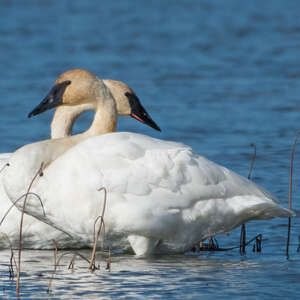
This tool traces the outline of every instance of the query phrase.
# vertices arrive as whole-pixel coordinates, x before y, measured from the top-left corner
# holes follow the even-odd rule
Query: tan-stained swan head
[[[131,88],[126,84],[120,81],[113,80],[109,79],[104,79],[103,82],[108,87],[112,94],[115,99],[117,107],[118,114],[122,116],[130,116],[143,123],[161,132],[161,129],[157,125],[152,119],[145,109],[141,104],[139,99]]]
[[[96,99],[100,91],[100,96],[102,96],[101,93],[109,93],[108,90],[101,80],[98,79],[95,75],[88,71],[79,69],[73,69],[75,70],[70,70],[60,75],[55,82],[53,87],[48,94],[43,100],[28,116],[29,117],[39,114],[45,111],[62,105],[73,106],[88,103],[96,103]]]
[[[98,102],[104,99],[113,98],[115,101],[117,108],[118,115],[130,116],[147,125],[155,129],[160,131],[160,129],[152,119],[141,104],[138,98],[129,86],[122,82],[108,79],[102,81],[94,74],[86,70],[78,69],[73,69],[65,72],[58,77],[53,87],[44,99],[33,111],[29,113],[28,117],[34,116],[52,108],[66,106],[79,106],[87,103],[91,109],[95,109]]]

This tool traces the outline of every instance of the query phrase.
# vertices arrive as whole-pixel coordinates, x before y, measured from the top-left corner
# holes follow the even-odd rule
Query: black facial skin
[[[62,104],[62,97],[65,90],[67,86],[71,84],[71,80],[68,80],[57,84],[52,88],[48,94],[38,106],[28,114],[28,118],[32,118],[31,117],[44,112],[48,110],[56,107]]]
[[[132,117],[141,122],[151,127],[156,130],[161,131],[161,130],[158,126],[152,119],[141,104],[137,96],[128,92],[126,92],[125,95],[128,98],[130,106],[131,106],[131,117]]]

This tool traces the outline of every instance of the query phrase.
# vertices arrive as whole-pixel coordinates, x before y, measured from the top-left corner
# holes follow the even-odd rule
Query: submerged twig
[[[68,269],[72,269],[73,272],[74,270],[75,263],[76,253],[73,253],[73,255],[69,265]]]
[[[110,273],[111,269],[111,251],[109,247],[109,252],[107,260],[106,271],[107,269]]]
[[[13,262],[16,269],[17,272],[18,270],[18,266],[17,266],[14,253],[11,241],[10,241],[9,237],[6,233],[2,233],[1,235],[1,239],[7,239],[11,253],[10,260],[8,268],[9,268],[9,279],[14,279],[15,274],[13,264]]]
[[[107,192],[104,186],[101,188],[97,190],[100,191],[104,190],[104,202],[101,215],[96,218],[94,225],[94,227],[99,219],[100,219],[100,224],[97,232],[96,235],[94,233],[94,243],[91,256],[90,262],[89,269],[93,271],[98,268],[95,265],[95,256],[97,245],[98,240],[103,226],[104,228],[104,215],[106,206]]]
[[[9,272],[9,279],[13,279],[14,278],[14,274],[13,261],[16,263],[14,256],[14,253],[12,247],[11,250],[11,255],[10,259]]]
[[[262,234],[260,234],[256,236],[255,239],[255,245],[254,243],[252,251],[255,252],[261,252],[262,246],[261,247],[262,243]]]
[[[90,264],[90,261],[80,253],[71,251],[63,253],[57,258],[57,250],[55,241],[54,240],[55,245],[54,260],[54,269],[50,279],[49,280],[47,292],[49,293],[51,292],[51,288],[52,282],[56,273],[57,268],[59,265],[62,258],[67,255],[72,254],[72,258],[70,263],[68,269],[73,268],[71,264],[74,263],[76,255],[77,256],[78,256],[84,260],[89,264]]]
[[[56,258],[57,256],[57,249],[55,241],[54,242],[55,247],[54,264],[54,270],[48,284],[48,294],[51,290],[51,286],[55,273],[56,275],[57,266],[59,266],[60,260],[65,256],[69,254],[72,254],[72,258],[69,264],[68,268],[74,270],[75,259],[77,255],[89,263],[89,268],[93,271],[98,268],[95,265],[95,253],[98,239],[101,232],[104,227],[104,219],[103,219],[105,211],[107,194],[105,188],[102,188],[98,191],[104,190],[104,202],[102,210],[102,214],[96,218],[94,225],[94,245],[92,253],[91,260],[89,260],[83,256],[83,255],[77,252],[68,252],[62,253],[58,259]],[[100,224],[97,232],[95,235],[95,227],[98,220],[100,220]]]
[[[53,240],[54,250],[54,269],[56,266],[57,256],[58,248],[57,250],[57,245],[55,240]]]
[[[7,235],[7,237],[8,241],[10,245],[11,254],[10,258],[9,271],[9,277],[10,279],[14,279],[15,274],[14,271],[13,263],[14,263],[16,270],[18,273],[18,269],[14,254],[14,253],[11,242],[10,241],[8,237]]]
[[[290,169],[289,188],[289,208],[291,211],[292,205],[292,188],[293,178],[292,180],[293,174],[293,168],[295,152],[295,149],[298,138],[300,134],[300,130],[299,130],[296,135],[292,146],[291,156],[290,163]],[[291,223],[291,217],[289,217],[288,220],[288,232],[286,248],[286,256],[288,260],[289,258],[289,245],[290,241]]]
[[[18,294],[20,291],[20,278],[21,262],[22,244],[22,233],[23,225],[24,213],[28,197],[28,194],[34,182],[38,175],[42,173],[43,163],[44,162],[42,162],[40,167],[30,183],[24,200],[21,215],[20,227],[19,236],[19,245],[18,260],[18,264],[17,277],[16,290]]]
[[[53,240],[54,250],[54,270],[52,275],[49,281],[48,286],[47,292],[50,293],[51,288],[51,284],[55,273],[56,273],[57,263],[57,254],[58,250],[57,249],[57,245],[55,240]]]
[[[242,255],[246,254],[246,231],[244,222],[241,226],[240,241],[240,254]]]
[[[61,257],[67,254],[73,253],[72,258],[68,267],[68,269],[70,269],[74,270],[75,263],[75,259],[77,255],[78,256],[84,260],[89,264],[90,264],[89,258],[88,260],[85,256],[78,252],[70,252],[62,254],[62,256]]]
[[[223,248],[219,247],[217,240],[214,238],[210,238],[210,239],[209,243],[206,244],[202,242],[200,245],[199,251],[228,251],[240,248],[240,246],[241,245],[228,248]],[[245,246],[247,246],[252,242],[255,240],[257,243],[257,239],[258,240],[260,244],[259,245],[257,248],[261,250],[257,250],[257,252],[261,252],[262,236],[262,234],[258,234],[253,238],[249,240],[249,241],[245,243]],[[196,249],[195,250],[196,252]]]
[[[203,241],[200,241],[199,246],[199,251],[218,251],[220,248],[218,243],[215,237],[214,238],[213,236],[209,238],[209,242],[207,243],[203,243]]]

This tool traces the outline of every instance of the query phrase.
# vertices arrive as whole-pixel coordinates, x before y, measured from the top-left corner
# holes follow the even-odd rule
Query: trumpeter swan
[[[116,102],[118,115],[130,115],[137,119],[142,118],[142,121],[159,130],[159,128],[152,120],[140,103],[138,98],[129,86],[121,82],[109,79],[103,81],[112,94]],[[72,127],[78,116],[85,111],[94,109],[96,107],[91,103],[85,103],[74,106],[68,105],[61,105],[57,107],[51,125],[51,138],[59,138],[68,136],[72,134]],[[36,248],[45,248],[52,247],[51,239],[59,239],[60,233],[34,218],[27,216],[24,221],[23,231],[24,233],[24,243],[25,247]],[[5,236],[9,237],[12,244],[15,245],[19,237],[19,226],[20,212],[15,208],[13,208],[6,219],[0,227],[0,248],[7,247],[9,243]],[[6,195],[1,182],[0,187],[0,202],[1,212],[0,219],[12,204]],[[91,73],[83,70],[72,70],[63,74],[62,78],[68,74],[69,78],[76,76],[79,77],[83,75],[87,77],[94,78]],[[56,101],[59,101],[59,90],[56,85],[64,80],[59,78],[56,82],[54,89],[49,93],[48,98],[56,97]],[[5,165],[9,159],[10,153],[1,154],[1,166]],[[46,96],[45,102],[48,101]],[[60,88],[64,88],[61,84]],[[29,115],[32,116],[34,112]]]
[[[199,240],[223,232],[229,231],[245,222],[256,219],[270,219],[276,217],[289,217],[294,213],[281,207],[273,196],[262,188],[222,166],[218,165],[195,153],[186,145],[164,141],[133,133],[113,133],[97,136],[108,128],[114,128],[117,116],[114,100],[103,86],[100,80],[92,85],[80,82],[76,85],[69,84],[62,94],[63,104],[67,105],[70,94],[78,105],[90,102],[95,104],[96,112],[92,125],[93,129],[87,131],[88,140],[84,134],[53,141],[41,142],[26,146],[15,152],[10,159],[10,167],[5,168],[3,180],[8,196],[12,201],[25,192],[29,184],[28,178],[32,178],[43,160],[46,165],[42,176],[35,181],[32,191],[41,196],[46,213],[44,217],[38,202],[30,199],[27,205],[26,212],[51,225],[62,229],[73,237],[72,241],[66,238],[60,241],[60,247],[64,247],[88,245],[93,241],[94,221],[99,214],[101,204],[101,196],[98,191],[99,187],[106,187],[108,195],[105,217],[106,239],[113,247],[123,248],[130,244],[137,255],[146,255],[156,252],[183,252]],[[53,106],[43,103],[37,109],[39,113]],[[31,158],[23,165],[23,158],[31,154]],[[87,85],[90,96],[81,97],[86,93]],[[101,114],[102,123],[98,122]]]

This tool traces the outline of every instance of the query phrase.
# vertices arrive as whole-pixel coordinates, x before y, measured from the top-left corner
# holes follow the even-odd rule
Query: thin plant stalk
[[[73,253],[73,255],[69,265],[68,269],[72,269],[73,272],[74,270],[75,263],[76,253]]]
[[[33,178],[28,188],[24,201],[21,214],[20,228],[19,233],[19,242],[18,261],[17,280],[16,286],[16,290],[19,295],[20,289],[20,281],[21,263],[22,244],[22,233],[23,225],[24,213],[28,197],[28,193],[29,193],[34,181],[38,176],[38,175],[42,174],[43,162],[42,162],[40,167],[38,171]]]
[[[300,134],[300,130],[299,130],[296,135],[292,147],[290,164],[290,168],[289,189],[289,209],[292,209],[292,192],[293,174],[293,168],[295,152],[295,149],[298,138]],[[288,232],[286,248],[286,258],[289,259],[289,247],[290,241],[291,223],[291,217],[289,217],[288,220]]]
[[[49,281],[48,286],[47,292],[50,293],[52,280],[54,276],[55,272],[56,274],[57,262],[57,254],[58,250],[57,249],[57,245],[55,240],[53,240],[54,250],[54,270],[52,276]]]
[[[239,246],[235,246],[228,248],[223,248],[218,246],[216,239],[213,239],[207,244],[202,243],[202,248],[201,246],[200,251],[229,251],[240,248],[240,244]],[[261,250],[256,252],[260,252],[261,251],[262,235],[263,234],[258,234],[253,238],[249,240],[249,241],[245,243],[245,246],[247,246],[254,241],[259,242],[259,246],[254,245],[255,249],[258,248]]]
[[[15,275],[14,276],[14,272],[13,263],[14,263],[16,270],[18,273],[18,269],[15,258],[14,253],[12,246],[11,244],[10,246],[11,253],[10,262],[9,269],[10,279],[13,279]]]
[[[240,243],[240,254],[243,255],[246,253],[246,228],[244,222],[241,226]],[[256,157],[256,145],[252,143],[252,144],[249,145],[254,148],[254,150],[253,154],[251,158],[251,161],[248,176],[249,181],[251,178],[252,172],[254,165],[254,164]]]
[[[15,204],[20,201],[23,198],[29,195],[33,195],[33,196],[37,197],[37,198],[39,201],[41,205],[42,211],[43,209],[43,213],[44,217],[46,215],[45,212],[43,204],[41,199],[39,195],[35,193],[31,192],[27,192],[29,193],[24,194],[12,203],[12,204],[6,212],[0,222],[0,226],[1,226],[7,216],[13,207],[17,205]]]
[[[103,187],[98,190],[99,191],[103,190],[104,192],[104,202],[101,215],[100,214],[100,224],[97,232],[95,236],[94,234],[94,243],[91,256],[89,268],[92,271],[96,269],[95,262],[95,256],[97,245],[98,240],[101,232],[104,225],[104,215],[106,206],[107,192],[105,188]],[[98,217],[95,222],[95,225],[99,218],[99,217]]]
[[[110,273],[111,269],[111,251],[109,247],[109,252],[107,262],[106,271],[107,269]]]
[[[46,215],[42,201],[39,195],[33,192],[29,192],[25,194],[24,194],[12,203],[12,204],[6,212],[0,222],[0,227],[4,221],[11,210],[16,204],[18,202],[23,198],[29,195],[32,195],[36,197],[37,197],[38,201],[39,200],[43,213],[44,218]],[[70,237],[72,238],[72,235],[69,233],[65,231],[61,228],[58,227],[53,224],[51,226],[56,229],[64,233]]]
[[[246,254],[246,230],[244,222],[241,226],[240,241],[240,254],[242,255]]]
[[[12,244],[10,240],[8,235],[6,233],[2,233],[1,239],[7,239],[11,253],[10,259],[9,270],[9,278],[12,279],[13,279],[15,275],[13,264],[15,267],[17,272],[18,268],[17,264],[16,262],[14,253]]]
[[[81,254],[77,252],[71,252],[71,251],[63,253],[57,258],[57,248],[56,248],[55,249],[54,260],[54,269],[50,279],[49,280],[47,292],[50,293],[51,289],[52,282],[56,273],[57,268],[59,265],[62,258],[67,255],[72,254],[72,260],[69,266],[69,269],[73,260],[75,260],[75,257],[78,256],[84,260],[89,264],[90,264],[90,261],[85,257]],[[56,247],[56,244],[55,242],[55,246]]]
[[[252,156],[249,170],[248,177],[249,181],[251,178],[252,172],[254,165],[254,164],[256,157],[256,146],[254,143],[250,144],[250,146],[254,148],[254,151]]]

